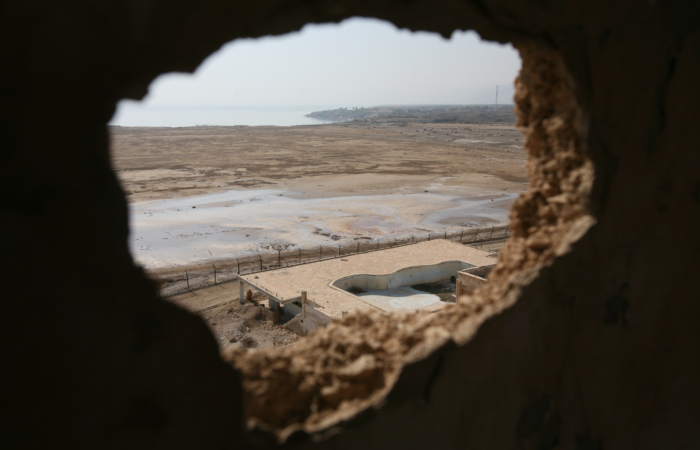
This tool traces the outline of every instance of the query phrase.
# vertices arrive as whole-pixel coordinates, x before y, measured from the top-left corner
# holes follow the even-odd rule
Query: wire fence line
[[[419,236],[379,240],[371,240],[367,238],[357,238],[355,242],[335,245],[331,244],[302,249],[294,249],[279,247],[273,252],[252,255],[213,262],[211,268],[192,271],[183,270],[182,274],[160,277],[160,296],[168,297],[235,280],[238,275],[257,273],[348,256],[379,251],[401,246],[411,245],[438,239],[443,239],[483,249],[484,244],[508,239],[510,235],[509,225],[463,230],[456,232],[437,232]],[[487,250],[496,254],[499,250],[489,250],[487,245]]]

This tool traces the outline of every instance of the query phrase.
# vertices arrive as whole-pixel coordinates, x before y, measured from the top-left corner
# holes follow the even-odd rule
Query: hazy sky
[[[436,34],[399,30],[394,25],[374,19],[353,18],[338,24],[308,25],[299,32],[282,36],[240,40],[229,43],[202,63],[194,74],[166,74],[153,81],[144,103],[153,106],[225,106],[334,105],[350,107],[395,104],[489,104],[495,101],[495,86],[499,85],[499,104],[512,103],[513,81],[521,64],[519,55],[512,47],[481,41],[475,32],[456,32],[449,41]]]

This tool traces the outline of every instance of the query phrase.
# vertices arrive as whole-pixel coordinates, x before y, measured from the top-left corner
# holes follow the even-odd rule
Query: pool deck
[[[239,276],[241,280],[255,288],[270,294],[278,300],[298,299],[302,291],[306,291],[309,300],[317,306],[318,311],[334,319],[342,317],[343,312],[370,308],[385,311],[395,311],[360,298],[332,285],[334,281],[346,276],[358,274],[380,275],[389,274],[408,267],[437,264],[448,261],[462,261],[475,266],[486,266],[494,263],[494,259],[487,256],[491,253],[457,243],[441,239],[421,243],[326,260],[280,269]],[[441,309],[446,304],[442,303],[437,305],[431,305],[424,308],[430,310]]]

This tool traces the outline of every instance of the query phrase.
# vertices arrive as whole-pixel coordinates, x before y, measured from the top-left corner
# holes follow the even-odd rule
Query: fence
[[[247,274],[283,268],[312,262],[377,251],[439,239],[443,239],[483,248],[484,244],[504,240],[509,237],[509,226],[494,227],[480,228],[455,232],[431,233],[418,237],[399,238],[371,241],[366,238],[360,238],[351,244],[327,245],[297,250],[279,249],[273,253],[258,254],[216,261],[210,269],[192,271],[173,276],[161,278],[161,296],[167,297],[229,281],[235,280],[237,274]]]

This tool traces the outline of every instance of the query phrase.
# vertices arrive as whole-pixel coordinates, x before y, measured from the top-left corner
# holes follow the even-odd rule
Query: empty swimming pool
[[[335,281],[332,285],[359,297],[364,301],[374,304],[384,310],[410,310],[427,308],[445,301],[450,301],[451,295],[454,291],[454,278],[458,272],[476,266],[460,261],[447,261],[438,264],[407,267],[391,273],[378,275],[362,274],[357,274],[341,278]]]

